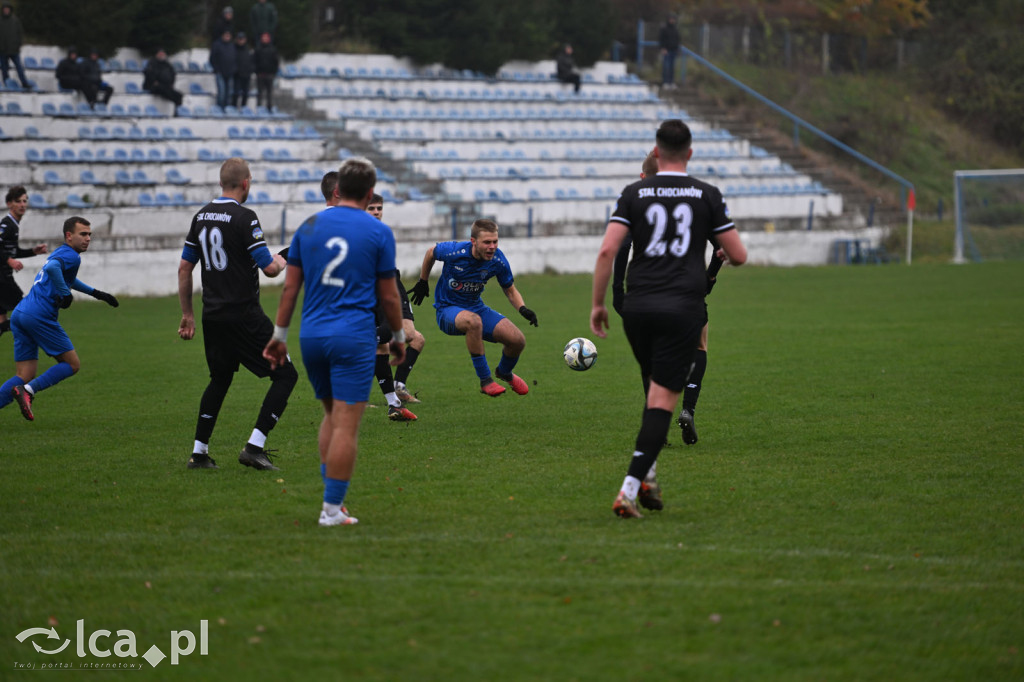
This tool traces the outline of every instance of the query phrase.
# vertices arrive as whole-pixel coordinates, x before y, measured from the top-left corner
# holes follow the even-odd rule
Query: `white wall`
[[[129,251],[84,253],[79,277],[83,282],[118,295],[143,296],[169,296],[177,293],[177,270],[181,253],[180,248],[154,251],[135,252]],[[884,228],[871,228],[854,232],[821,232],[791,231],[774,233],[743,232],[743,239],[749,251],[749,264],[783,266],[822,265],[827,262],[830,246],[835,239],[869,239],[876,247],[884,235]],[[539,273],[547,271],[562,273],[591,273],[601,240],[600,236],[502,239],[499,246],[509,259],[515,274]],[[434,242],[405,242],[398,245],[397,264],[407,285],[414,283],[426,250]],[[25,268],[14,276],[23,289],[27,290],[44,261],[43,257],[24,259]],[[265,284],[279,284],[284,280],[263,278]],[[32,245],[31,239],[22,238],[22,247]],[[194,280],[198,288],[199,274],[196,270]],[[435,266],[433,275],[440,274],[440,266]]]

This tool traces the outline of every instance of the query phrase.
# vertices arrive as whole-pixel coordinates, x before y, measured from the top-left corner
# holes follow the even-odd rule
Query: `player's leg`
[[[528,394],[529,389],[527,384],[522,378],[512,373],[526,345],[525,337],[521,330],[513,323],[502,315],[488,331],[491,322],[490,318],[498,314],[489,310],[489,314],[484,316],[485,324],[485,339],[492,339],[503,346],[502,357],[495,371],[497,378],[509,384],[515,393],[522,395]]]
[[[213,321],[202,322],[204,348],[210,379],[200,399],[194,438],[193,452],[187,463],[188,468],[218,468],[215,461],[209,456],[209,444],[221,408],[239,365],[238,360],[230,346],[231,338],[224,324]]]
[[[343,506],[356,461],[359,425],[369,397],[369,380],[373,373],[375,349],[372,337],[367,344],[355,330],[352,337],[343,339],[333,338],[320,340],[325,362],[320,362],[317,368],[321,371],[326,363],[330,381],[325,388],[322,376],[314,386],[314,390],[324,405],[326,425],[322,425],[320,431],[324,482],[324,496],[319,524],[325,526],[354,524],[358,520],[349,516]],[[303,343],[303,358],[307,357],[305,343]],[[318,359],[310,357],[316,366]]]
[[[706,323],[702,330],[699,344],[695,353],[688,380],[683,395],[682,406],[677,421],[682,431],[684,443],[691,445],[698,441],[698,436],[695,428],[694,417],[696,404],[701,390],[702,380],[707,368],[707,348],[708,326]]]
[[[415,327],[414,320],[410,317],[403,317],[403,329],[406,335],[407,341],[406,355],[405,359],[395,370],[396,393],[403,403],[420,403],[419,399],[409,391],[406,385],[408,377],[425,345],[425,337]]]
[[[439,327],[445,334],[465,336],[465,342],[476,374],[480,383],[481,391],[488,395],[495,397],[504,393],[505,389],[494,382],[489,365],[486,358],[483,337],[483,322],[478,312],[452,306],[445,306],[437,311],[437,319]]]
[[[683,390],[704,320],[692,320],[680,315],[638,314],[623,317],[626,334],[643,371],[649,367],[650,383],[646,405],[629,468],[613,507],[614,513],[624,518],[641,517],[636,504],[644,482],[649,475],[665,442],[675,407]],[[655,499],[648,497],[646,507],[657,509],[661,508],[660,487],[651,491],[649,486],[646,493],[656,492]]]
[[[274,369],[262,353],[273,333],[273,323],[263,314],[233,327],[232,332],[236,337],[235,345],[240,363],[258,378],[268,377],[272,380],[260,409],[255,426],[246,444],[239,455],[239,463],[260,470],[277,470],[268,457],[265,447],[268,436],[283,414],[298,378],[297,372],[290,360]]]
[[[16,386],[11,389],[12,396],[18,403],[24,417],[29,420],[34,420],[32,405],[37,393],[53,386],[77,373],[80,368],[80,361],[67,334],[56,320],[43,321],[21,315],[16,312],[12,317],[12,327],[15,339],[15,357],[17,373],[25,382],[24,386]],[[55,359],[56,363],[39,376],[35,376],[39,347],[45,353]]]

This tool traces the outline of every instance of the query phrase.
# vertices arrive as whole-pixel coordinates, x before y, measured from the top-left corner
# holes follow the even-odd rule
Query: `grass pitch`
[[[377,389],[364,419],[357,470],[347,502],[359,526],[319,529],[320,482],[315,436],[321,410],[303,376],[269,446],[280,450],[280,472],[257,472],[236,464],[267,384],[240,372],[226,402],[210,448],[220,471],[187,471],[198,399],[207,379],[200,341],[178,341],[176,299],[126,300],[118,310],[80,301],[61,316],[84,361],[81,374],[38,396],[35,423],[25,422],[13,404],[0,414],[0,678],[23,679],[17,665],[62,665],[78,677],[83,664],[135,663],[149,679],[246,680],[1018,680],[1024,677],[1024,431],[1024,272],[1019,263],[728,270],[712,294],[709,366],[696,416],[701,442],[687,448],[674,428],[658,466],[667,508],[636,522],[617,519],[610,507],[628,464],[642,404],[638,374],[617,320],[593,370],[572,373],[559,357],[566,340],[588,333],[589,276],[523,276],[516,283],[541,325],[528,328],[494,286],[486,300],[525,328],[529,344],[517,371],[532,384],[529,396],[482,397],[462,341],[440,334],[426,305],[416,312],[429,343],[409,381],[422,399],[415,424],[389,423]],[[169,654],[171,632],[209,627],[208,650],[151,666],[140,658],[77,656],[75,640],[59,655],[37,653],[74,638],[78,619],[85,632],[131,630],[140,656],[153,645]],[[15,636],[29,628],[54,626],[61,639]],[[279,290],[269,289],[264,304],[273,311]],[[11,340],[0,338],[10,374]],[[96,640],[112,651],[119,635]]]

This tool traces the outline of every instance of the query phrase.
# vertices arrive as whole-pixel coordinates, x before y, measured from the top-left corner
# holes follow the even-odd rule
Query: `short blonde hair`
[[[488,219],[478,219],[471,225],[471,238],[476,240],[481,232],[485,232],[497,234],[498,232],[498,225],[495,221]]]
[[[241,187],[244,181],[251,178],[251,173],[247,163],[244,159],[237,157],[233,157],[224,161],[220,170],[220,186],[225,190],[237,189]]]

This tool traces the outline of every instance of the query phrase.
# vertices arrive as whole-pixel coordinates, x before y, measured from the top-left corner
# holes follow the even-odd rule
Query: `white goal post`
[[[981,260],[988,258],[976,244],[972,234],[972,226],[998,233],[1002,227],[1014,226],[1014,231],[1007,230],[1011,235],[1017,233],[1017,227],[1024,228],[1024,169],[993,169],[989,170],[959,170],[954,172],[954,211],[956,228],[953,260],[956,264],[966,262],[965,245],[969,248],[971,260]],[[1011,259],[1016,249],[1011,249]]]

